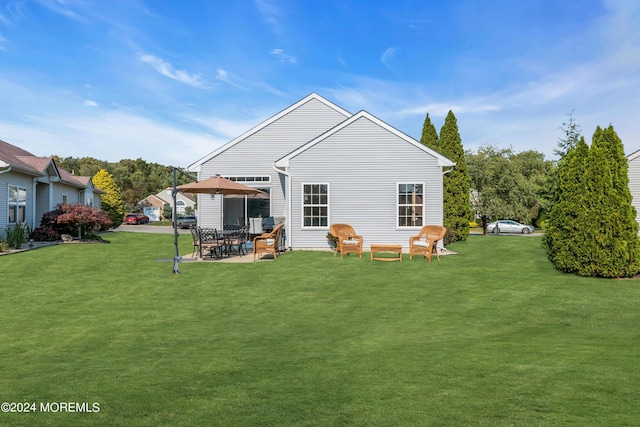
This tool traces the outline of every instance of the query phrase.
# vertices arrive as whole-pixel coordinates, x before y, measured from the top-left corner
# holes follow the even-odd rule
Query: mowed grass
[[[0,257],[0,402],[99,402],[99,413],[0,413],[0,425],[221,426],[429,425],[466,426],[640,425],[640,283],[636,280],[592,279],[560,274],[547,262],[539,237],[503,236],[471,236],[467,242],[449,246],[459,255],[442,257],[440,261],[373,262],[353,255],[341,259],[328,252],[292,251],[274,261],[248,264],[181,263],[182,275],[172,275],[172,263],[156,261],[173,255],[172,236],[116,232],[107,236],[112,244],[63,245]],[[190,238],[180,238],[183,254],[190,251]]]

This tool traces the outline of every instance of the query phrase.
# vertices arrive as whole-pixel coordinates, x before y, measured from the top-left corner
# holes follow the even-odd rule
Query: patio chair
[[[200,228],[199,232],[200,250],[200,258],[204,257],[203,256],[203,251],[208,251],[211,257],[222,258],[222,254],[225,243],[225,240],[218,233],[216,229],[206,228]]]
[[[330,232],[337,240],[334,254],[334,258],[339,251],[342,258],[345,253],[357,253],[361,259],[362,258],[363,242],[363,236],[357,235],[352,226],[348,224],[332,224],[330,227]]]
[[[277,257],[277,255],[280,250],[280,241],[282,233],[283,228],[284,224],[277,224],[274,228],[270,233],[265,233],[261,235],[254,238],[253,242],[254,260],[258,254],[268,253],[272,253],[275,260]]]
[[[230,249],[236,253],[241,256],[247,253],[246,245],[247,235],[247,231],[245,226],[241,226],[237,234],[232,236],[229,241]]]
[[[418,235],[410,237],[409,244],[410,259],[412,259],[414,254],[417,255],[424,255],[430,263],[432,254],[435,253],[438,260],[439,260],[439,255],[438,242],[443,239],[447,231],[446,227],[437,225],[427,225],[423,227]]]
[[[200,250],[200,245],[199,228],[194,226],[189,226],[190,229],[193,241],[193,251],[192,256],[198,251]]]

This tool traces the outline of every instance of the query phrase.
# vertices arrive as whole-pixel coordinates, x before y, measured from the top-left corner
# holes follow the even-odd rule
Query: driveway
[[[132,225],[134,224],[129,225],[123,224],[113,230],[113,231],[136,232],[144,233],[165,234],[173,234],[173,228],[170,226],[156,226],[148,224]],[[190,229],[182,229],[178,229],[179,234],[190,234]]]

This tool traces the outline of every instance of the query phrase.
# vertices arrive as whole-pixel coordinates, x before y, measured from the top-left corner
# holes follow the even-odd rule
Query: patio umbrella
[[[269,198],[268,194],[262,191],[224,178],[217,174],[216,176],[197,182],[182,185],[176,188],[181,192],[192,193],[209,194],[230,195],[234,194],[239,195],[263,195]]]
[[[172,193],[174,205],[174,218],[176,215],[176,201],[175,196],[177,192],[219,195],[245,195],[249,197],[259,197],[262,195],[270,196],[262,191],[224,178],[219,175],[197,182],[182,185],[178,187],[176,185],[176,168],[174,168],[174,189]],[[180,274],[179,265],[181,258],[179,254],[178,243],[177,221],[173,221],[174,225],[174,242],[176,254],[174,258],[173,274]]]

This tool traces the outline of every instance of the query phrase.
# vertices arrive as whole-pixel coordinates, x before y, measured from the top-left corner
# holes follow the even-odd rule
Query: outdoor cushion
[[[266,245],[273,245],[275,240],[271,238],[269,238],[264,241],[266,241]]]
[[[358,240],[352,239],[348,239],[343,241],[343,244],[356,245],[360,243]]]
[[[428,240],[427,242],[421,241],[416,241],[413,243],[413,247],[414,246],[428,247],[431,244]]]

